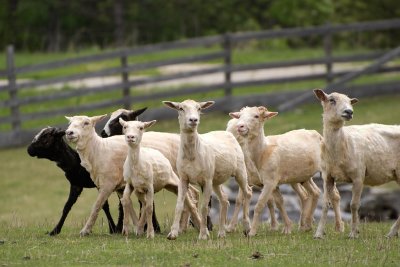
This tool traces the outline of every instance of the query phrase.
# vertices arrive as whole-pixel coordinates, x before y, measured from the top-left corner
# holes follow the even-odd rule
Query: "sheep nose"
[[[189,118],[189,121],[194,123],[198,122],[198,118]]]
[[[238,129],[244,129],[244,125],[242,124],[238,125],[237,124]]]
[[[343,111],[345,112],[344,113],[350,116],[353,115],[353,110],[349,109],[347,109]]]
[[[128,135],[126,136],[128,140],[134,140],[135,138],[135,136],[133,135]]]
[[[74,134],[75,133],[71,130],[67,130],[69,131],[66,131],[66,135],[69,136]]]

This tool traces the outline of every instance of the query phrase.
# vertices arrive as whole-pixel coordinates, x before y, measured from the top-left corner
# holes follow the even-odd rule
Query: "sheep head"
[[[124,135],[125,135],[125,139],[128,145],[132,146],[133,145],[139,145],[141,141],[144,131],[151,126],[156,123],[156,119],[148,122],[134,121],[126,121],[121,118],[119,118],[119,122],[122,127]]]
[[[314,89],[314,93],[320,101],[324,111],[323,115],[324,119],[328,122],[335,123],[342,123],[345,121],[350,121],[353,117],[353,105],[357,103],[358,99],[354,98],[350,98],[346,95],[334,92],[330,94],[326,94],[323,90],[319,89]]]
[[[61,130],[60,128],[52,127],[46,127],[41,130],[33,139],[31,143],[27,149],[28,154],[33,157],[43,158],[47,158],[51,160],[56,160],[54,151],[57,150],[59,146],[63,145],[64,143],[62,139],[65,134],[65,130]]]
[[[94,128],[97,122],[101,120],[108,115],[106,114],[104,115],[90,117],[86,116],[79,116],[67,117],[66,115],[66,119],[69,120],[69,125],[66,131],[66,137],[69,142],[76,143],[81,142],[85,142],[94,135],[96,135],[95,128]]]
[[[258,107],[246,107],[242,108],[239,112],[232,112],[228,114],[233,118],[237,120],[237,130],[239,134],[243,136],[247,136],[249,132],[256,132],[264,126],[264,122],[268,119],[272,118],[278,114],[278,112],[271,112],[265,107],[262,106]]]
[[[101,136],[104,138],[115,135],[119,135],[123,134],[121,125],[119,122],[119,118],[121,118],[125,121],[128,121],[137,120],[139,115],[141,115],[147,108],[146,106],[145,108],[136,110],[133,110],[119,109],[115,111],[111,114],[110,118],[105,125],[103,130],[101,132]]]
[[[200,120],[201,111],[211,106],[215,103],[214,101],[198,102],[191,100],[184,100],[186,101],[180,102],[162,101],[168,107],[174,109],[178,111],[178,118],[181,130],[186,131],[196,131],[199,124]]]

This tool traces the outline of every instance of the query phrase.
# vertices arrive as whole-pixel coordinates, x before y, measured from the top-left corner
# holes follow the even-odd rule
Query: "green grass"
[[[110,236],[106,233],[106,229],[97,229],[96,233],[84,238],[77,237],[78,227],[67,227],[63,233],[56,237],[49,237],[43,234],[42,226],[14,227],[1,225],[4,244],[0,245],[0,262],[1,266],[18,265],[45,266],[81,266],[85,265],[110,266],[258,266],[398,266],[400,243],[398,239],[387,240],[383,237],[390,224],[385,223],[377,224],[361,224],[362,234],[358,240],[348,240],[345,236],[331,232],[332,225],[329,225],[328,236],[326,240],[312,240],[312,233],[301,233],[296,231],[287,237],[277,232],[271,232],[266,229],[261,229],[260,234],[254,238],[248,239],[237,233],[229,234],[225,240],[220,240],[214,237],[207,241],[198,241],[196,232],[192,229],[174,241],[169,241],[165,238],[165,234],[157,235],[154,240],[148,240],[143,237],[138,238],[133,236],[127,238],[117,235]],[[254,260],[251,256],[258,252],[263,256]]]
[[[390,227],[390,223],[361,223],[361,237],[357,240],[350,240],[346,238],[349,227],[348,223],[344,234],[334,233],[332,224],[327,225],[328,235],[326,240],[312,240],[312,233],[301,233],[296,230],[289,237],[269,230],[265,223],[255,238],[247,239],[239,233],[229,234],[225,240],[217,240],[216,231],[212,231],[212,239],[208,241],[197,241],[197,234],[192,228],[175,241],[167,241],[166,236],[172,221],[176,197],[170,193],[163,191],[156,195],[156,208],[163,232],[153,240],[131,236],[127,239],[118,235],[108,235],[105,216],[101,212],[91,235],[84,238],[78,237],[97,195],[97,190],[84,190],[71,212],[60,235],[56,237],[45,236],[45,231],[50,231],[58,220],[69,191],[69,185],[62,172],[51,161],[29,157],[24,148],[0,150],[1,189],[0,204],[0,241],[0,262],[1,266],[18,265],[47,266],[117,265],[168,266],[251,266],[282,265],[311,266],[345,265],[356,266],[366,265],[373,266],[397,266],[400,259],[400,243],[398,239],[388,240],[384,238]],[[362,99],[355,107],[355,118],[348,124],[359,124],[373,122],[389,124],[399,124],[399,108],[400,95]],[[299,108],[294,111],[280,114],[266,123],[266,134],[276,134],[299,128],[315,129],[321,132],[321,106],[316,103]],[[204,112],[200,126],[200,132],[224,129],[229,118],[226,114]],[[175,119],[158,122],[151,130],[177,132],[179,122]],[[117,218],[117,198],[115,194],[109,199],[113,217]],[[258,260],[250,259],[251,255],[258,251],[264,256]],[[134,200],[136,211],[138,206]]]

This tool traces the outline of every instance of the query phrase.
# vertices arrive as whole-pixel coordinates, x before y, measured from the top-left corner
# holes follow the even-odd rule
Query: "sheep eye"
[[[332,98],[328,100],[330,101],[329,102],[334,105],[336,104],[336,100]]]
[[[259,117],[259,115],[255,115],[254,118],[258,119]]]
[[[88,124],[90,123],[86,121],[85,123],[84,121],[84,126],[90,125]]]
[[[181,111],[183,111],[183,108],[181,107],[178,109]]]
[[[139,127],[139,130],[143,130],[144,128],[143,127]]]
[[[123,129],[126,130],[127,128],[127,126],[123,126]]]

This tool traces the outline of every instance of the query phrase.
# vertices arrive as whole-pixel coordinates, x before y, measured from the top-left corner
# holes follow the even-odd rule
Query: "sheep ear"
[[[94,125],[98,122],[105,118],[107,115],[108,114],[103,114],[105,115],[94,116],[89,119],[92,121],[93,125]]]
[[[151,120],[153,121],[145,122],[144,123],[144,128],[146,129],[150,127],[156,123],[156,120]]]
[[[327,95],[323,90],[319,89],[314,89],[313,91],[317,98],[318,99],[322,102],[325,102],[327,99]]]
[[[358,103],[359,100],[356,98],[352,98],[351,101],[352,106],[353,105],[357,103]]]
[[[265,111],[263,115],[263,118],[268,119],[269,119],[279,114],[277,113],[279,112],[273,112]]]
[[[181,103],[169,101],[162,101],[164,105],[165,105],[170,108],[177,110],[179,110],[179,104]]]
[[[230,112],[229,115],[231,118],[238,119],[240,118],[240,112]]]
[[[199,103],[201,108],[202,109],[206,109],[213,105],[214,105],[215,101],[207,101],[205,102],[201,102]]]
[[[130,112],[128,115],[128,117],[130,120],[134,120],[138,118],[137,117],[143,113],[147,108],[146,106],[145,108],[144,108]]]
[[[126,121],[124,120],[120,117],[119,119],[119,123],[123,126],[127,125],[126,124]]]
[[[66,116],[64,117],[70,122],[72,118],[73,117]]]

